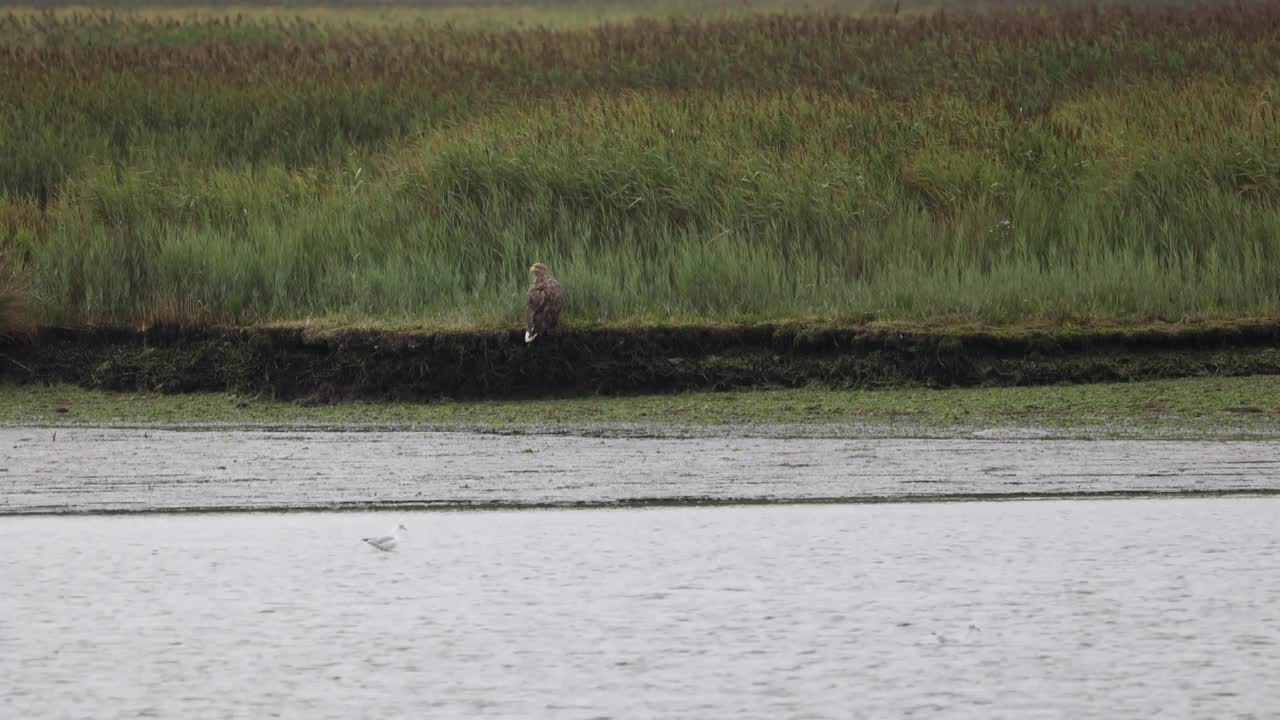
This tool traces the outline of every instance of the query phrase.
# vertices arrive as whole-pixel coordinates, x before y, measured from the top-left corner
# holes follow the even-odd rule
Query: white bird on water
[[[362,538],[363,541],[382,551],[392,551],[397,546],[400,532],[408,530],[403,524],[398,524],[393,529],[390,534],[376,537],[366,537]]]

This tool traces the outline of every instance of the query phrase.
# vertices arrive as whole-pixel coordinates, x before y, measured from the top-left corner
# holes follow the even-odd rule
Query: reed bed
[[[162,16],[101,13],[0,14],[0,177],[0,252],[23,276],[37,320],[60,324],[319,321],[428,326],[499,326],[518,322],[529,262],[548,262],[570,289],[571,318],[578,323],[690,322],[796,318],[973,321],[1000,323],[1224,319],[1280,315],[1280,1],[1187,7],[1165,5],[885,18],[819,13],[653,19],[573,29],[482,30],[426,23],[397,27],[328,22],[289,14]]]
[[[6,336],[26,326],[26,319],[23,305],[27,294],[25,289],[21,284],[21,279],[14,271],[11,263],[7,262],[4,257],[0,255],[0,337]]]

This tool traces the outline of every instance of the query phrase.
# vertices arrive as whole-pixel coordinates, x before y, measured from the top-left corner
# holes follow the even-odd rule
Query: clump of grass
[[[0,336],[10,335],[28,326],[25,298],[26,294],[24,285],[6,263],[3,256],[0,256]]]
[[[0,290],[0,335],[7,334],[17,324],[15,319],[17,298],[15,294],[8,288],[4,288]]]

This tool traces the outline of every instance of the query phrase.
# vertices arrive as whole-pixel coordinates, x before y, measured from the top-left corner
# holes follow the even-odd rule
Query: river
[[[5,678],[0,715],[13,718],[236,717],[378,718],[481,717],[1182,718],[1273,717],[1280,700],[1280,499],[1217,498],[473,512],[225,514],[6,518],[0,522],[0,676]],[[358,539],[399,521],[409,529],[395,552],[380,553]]]
[[[0,431],[0,642],[0,718],[248,717],[843,718],[1267,718],[1280,706],[1280,504],[1276,444],[1031,441],[796,441],[732,438],[693,441],[395,433],[194,433],[10,428]],[[360,541],[401,522],[408,528],[394,552],[381,552]],[[1086,500],[1081,496],[1145,494],[1161,496]]]

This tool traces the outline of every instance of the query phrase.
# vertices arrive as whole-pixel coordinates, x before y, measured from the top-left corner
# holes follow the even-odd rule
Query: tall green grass
[[[568,286],[571,322],[604,323],[802,318],[1013,322],[1205,319],[1280,315],[1280,2],[1200,9],[1096,10],[889,20],[818,14],[643,22],[575,30],[477,31],[443,27],[290,29],[289,20],[164,19],[45,16],[0,21],[29,31],[0,50],[0,151],[14,160],[0,169],[0,247],[28,280],[38,320],[54,323],[341,321],[420,325],[491,326],[518,322],[530,262],[546,261]]]

